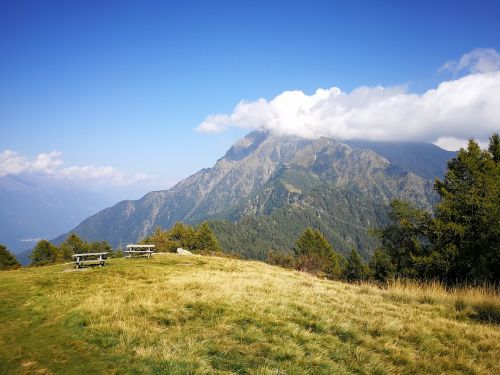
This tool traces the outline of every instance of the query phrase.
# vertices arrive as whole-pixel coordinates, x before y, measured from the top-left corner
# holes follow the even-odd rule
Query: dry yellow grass
[[[111,260],[108,267],[77,272],[61,272],[69,266],[56,266],[39,269],[7,272],[0,275],[1,288],[16,282],[24,287],[1,292],[0,297],[10,299],[11,306],[0,310],[0,366],[11,372],[23,373],[23,364],[27,363],[49,373],[79,373],[89,358],[94,358],[93,371],[105,373],[216,374],[332,374],[364,373],[382,374],[401,373],[455,373],[484,374],[500,373],[500,326],[473,320],[468,309],[482,301],[498,303],[498,294],[483,288],[447,292],[442,286],[398,283],[382,289],[370,284],[354,285],[317,279],[309,275],[254,262],[212,257],[188,257],[165,255],[148,260]],[[33,327],[31,335],[22,334],[14,325],[18,323],[25,328]],[[33,314],[22,314],[18,322],[11,316],[20,309]],[[457,308],[457,299],[464,302],[465,309]],[[49,330],[60,333],[56,339],[51,336]],[[33,315],[40,323],[33,325]],[[37,350],[41,342],[47,345]],[[82,360],[74,362],[73,355]]]

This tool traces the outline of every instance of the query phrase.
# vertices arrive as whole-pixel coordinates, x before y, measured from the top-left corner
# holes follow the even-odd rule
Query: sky
[[[101,189],[117,189],[117,199],[138,198],[147,191],[167,188],[202,168],[211,167],[236,140],[254,128],[311,138],[321,136],[383,140],[433,142],[445,148],[457,148],[470,136],[484,142],[494,130],[500,130],[500,42],[500,1],[236,1],[19,1],[0,3],[0,174],[43,173],[73,180]]]

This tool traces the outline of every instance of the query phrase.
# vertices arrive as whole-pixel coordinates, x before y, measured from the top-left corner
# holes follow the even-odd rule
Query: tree
[[[370,261],[369,266],[372,276],[375,280],[380,281],[385,281],[394,277],[395,266],[394,265],[391,258],[386,251],[383,251],[383,249],[376,249]]]
[[[209,223],[202,223],[196,228],[190,225],[181,222],[177,222],[170,229],[165,231],[158,227],[156,228],[154,233],[150,236],[145,238],[141,243],[153,243],[158,251],[175,252],[177,248],[181,247],[193,251],[204,251],[217,252],[221,251],[221,248],[216,237],[208,224]]]
[[[358,251],[353,248],[351,252],[347,258],[346,265],[344,271],[344,277],[349,281],[360,281],[366,278],[368,273],[367,268],[363,263],[362,259]]]
[[[498,164],[500,161],[500,137],[498,133],[494,133],[490,138],[490,142],[489,145],[488,150],[491,154],[494,162]]]
[[[94,253],[101,252],[106,252],[110,254],[110,256],[113,252],[113,250],[110,244],[106,241],[95,241],[97,242],[92,242],[89,244],[90,250],[90,252],[96,252]]]
[[[84,241],[75,233],[70,233],[67,237],[63,243],[59,246],[56,258],[56,261],[61,262],[67,261],[71,261],[73,254],[85,253],[90,251],[90,247],[88,243]]]
[[[46,240],[40,240],[34,248],[30,256],[31,260],[31,265],[36,266],[44,265],[56,262],[58,250],[53,244]]]
[[[8,250],[6,246],[0,244],[0,270],[15,269],[21,267],[20,263],[19,263],[14,255]]]
[[[71,232],[63,243],[64,244],[68,246],[68,247],[72,252],[72,254],[85,253],[90,251],[90,248],[88,243],[80,238],[77,234]]]
[[[341,265],[342,259],[340,255],[334,251],[331,245],[325,237],[318,231],[311,228],[306,228],[302,235],[299,238],[296,243],[294,251],[297,261],[296,268],[299,270],[319,274],[323,274],[329,278],[337,278],[341,275],[342,269]]]
[[[414,262],[415,257],[419,257],[426,251],[425,247],[427,242],[428,229],[431,219],[431,215],[425,211],[417,209],[408,202],[397,200],[391,201],[389,213],[390,224],[383,229],[374,231],[381,241],[381,246],[379,250],[379,258],[384,253],[390,260],[391,266],[387,265],[389,270],[394,273],[396,277],[416,277],[417,273]]]
[[[171,250],[170,242],[169,237],[167,231],[163,231],[160,226],[156,226],[154,233],[151,236],[147,237],[140,242],[146,244],[154,244],[156,251],[161,252],[170,252]]]
[[[194,250],[212,252],[220,252],[221,248],[217,239],[215,235],[208,224],[205,222],[201,224],[196,228],[196,234]]]
[[[168,230],[167,233],[168,243],[167,247],[169,252],[175,252],[178,247],[185,248],[189,250],[193,250],[195,245],[196,239],[195,229],[191,226],[180,222],[176,222],[173,227]]]
[[[436,245],[432,257],[437,260],[431,263],[437,264],[445,259],[450,259],[453,263],[446,271],[448,280],[467,281],[500,281],[500,140],[498,134],[491,136],[488,150],[481,150],[477,142],[472,139],[469,141],[467,149],[461,149],[456,157],[448,162],[448,170],[443,180],[436,179],[435,188],[441,198],[436,209],[436,218],[431,240]]]
[[[328,257],[333,253],[333,249],[331,245],[325,237],[317,230],[310,228],[306,228],[302,235],[298,239],[294,250],[296,256],[309,256],[313,255],[320,256],[324,256]]]

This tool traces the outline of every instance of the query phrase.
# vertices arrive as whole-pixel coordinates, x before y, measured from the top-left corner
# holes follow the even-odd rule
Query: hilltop
[[[482,295],[477,291],[449,294],[438,288],[423,288],[396,286],[384,290],[370,285],[356,285],[318,279],[310,275],[274,267],[258,262],[224,258],[165,254],[149,259],[111,259],[106,267],[76,271],[68,264],[0,272],[0,373],[44,373],[169,374],[241,374],[424,373],[500,373],[500,327],[474,320],[473,305],[485,300],[498,304],[498,296]]]

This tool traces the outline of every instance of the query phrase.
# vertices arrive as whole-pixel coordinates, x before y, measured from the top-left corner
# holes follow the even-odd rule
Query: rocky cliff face
[[[403,169],[371,150],[353,147],[329,138],[310,140],[272,135],[261,132],[252,132],[229,149],[225,155],[212,168],[204,169],[180,182],[169,190],[152,192],[135,201],[123,201],[88,218],[72,230],[88,240],[107,240],[114,246],[140,240],[158,225],[168,227],[179,221],[195,223],[207,219],[224,219],[239,220],[248,215],[269,215],[279,208],[288,205],[307,204],[300,199],[313,189],[324,186],[345,191],[352,191],[365,199],[384,204],[395,198],[409,199],[421,207],[431,209],[433,202],[432,182],[412,172],[409,168]]]

